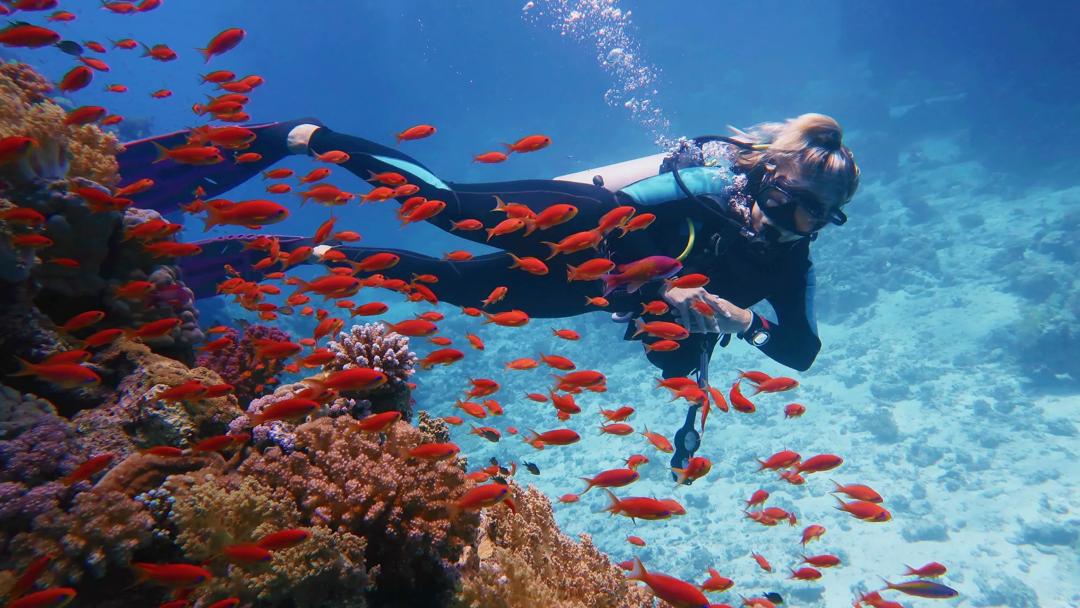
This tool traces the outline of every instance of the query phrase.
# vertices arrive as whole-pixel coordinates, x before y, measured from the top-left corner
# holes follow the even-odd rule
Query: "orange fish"
[[[423,358],[419,362],[420,367],[425,370],[430,369],[435,365],[449,365],[464,358],[464,353],[459,350],[452,348],[443,348],[434,351]]]
[[[784,407],[785,418],[793,418],[802,416],[806,412],[806,408],[802,405],[797,403],[790,403]]]
[[[475,155],[473,158],[473,162],[487,163],[487,164],[504,162],[508,159],[507,155],[501,152],[495,151]]]
[[[307,379],[303,381],[325,389],[330,389],[340,392],[371,390],[386,383],[388,379],[385,373],[374,369],[362,367],[354,367],[333,372],[321,379]]]
[[[11,47],[36,48],[54,44],[60,40],[60,35],[56,32],[47,28],[23,23],[13,23],[9,26],[0,31],[0,45]]]
[[[358,420],[354,426],[357,430],[378,433],[384,433],[391,426],[401,419],[401,413],[397,411],[389,411],[370,415],[362,419]]]
[[[626,225],[619,228],[622,232],[618,235],[621,240],[627,233],[645,229],[652,225],[652,222],[657,220],[657,216],[650,213],[643,213],[626,222]]]
[[[308,539],[312,535],[309,531],[302,529],[288,529],[270,533],[262,537],[256,544],[260,547],[272,551],[282,550],[296,546]]]
[[[56,587],[40,591],[34,592],[10,601],[5,604],[5,608],[60,608],[71,602],[77,595],[74,589],[66,587]]]
[[[508,218],[498,223],[494,228],[487,229],[487,237],[486,241],[490,241],[493,236],[500,236],[512,233],[525,227],[525,220],[518,218]]]
[[[631,497],[620,499],[606,488],[602,488],[608,495],[611,503],[605,510],[614,515],[623,515],[632,519],[655,520],[667,519],[673,516],[685,514],[685,509],[676,501],[672,499],[658,499],[650,497]]]
[[[581,495],[587,492],[593,487],[609,488],[612,487],[623,487],[638,480],[640,476],[635,469],[626,468],[624,469],[614,469],[603,471],[592,478],[583,477],[580,478],[588,484],[585,490],[578,494]]]
[[[202,584],[212,579],[213,575],[207,570],[198,566],[186,564],[160,564],[132,562],[132,567],[137,570],[139,583],[150,580],[158,584],[178,589],[191,588]]]
[[[476,427],[474,426],[470,432],[471,433],[479,436],[491,442],[498,442],[501,438],[501,433],[496,429],[492,427]]]
[[[502,144],[508,148],[507,153],[515,152],[524,153],[537,151],[546,147],[551,144],[551,138],[544,135],[531,135],[522,138],[512,144],[506,143]]]
[[[190,146],[186,145],[171,149],[168,149],[155,141],[151,141],[157,150],[158,156],[153,162],[157,163],[168,159],[180,164],[197,165],[195,166],[215,164],[224,161],[220,149],[214,146]]]
[[[99,322],[105,318],[106,313],[98,310],[94,310],[81,313],[74,316],[65,322],[60,328],[63,331],[69,333],[83,329]]]
[[[222,548],[222,553],[228,561],[237,564],[245,564],[263,562],[269,562],[272,558],[270,551],[256,544],[247,543],[236,544],[228,545]]]
[[[752,395],[762,392],[770,393],[790,390],[798,386],[799,382],[794,379],[785,377],[772,377],[762,381],[755,386],[755,391]]]
[[[842,562],[839,557],[829,554],[821,554],[823,555],[809,556],[802,555],[804,563],[808,563],[816,567],[833,567],[838,565]]]
[[[632,337],[635,337],[643,333],[663,339],[674,340],[681,340],[689,337],[689,331],[684,327],[676,323],[661,321],[645,322],[638,318],[635,321],[635,331]]]
[[[528,220],[535,219],[536,215],[527,205],[513,202],[507,203],[502,201],[500,197],[495,196],[496,202],[496,206],[493,210],[494,213],[500,211],[506,213],[508,217],[516,217]]]
[[[576,494],[565,494],[559,498],[559,501],[563,503],[571,503],[578,502],[580,496]]]
[[[107,111],[104,107],[98,106],[82,106],[69,111],[62,122],[66,125],[74,125],[78,126],[90,124],[98,121],[106,115]]]
[[[474,257],[472,253],[465,251],[461,250],[457,250],[446,253],[443,258],[444,260],[455,261],[461,262],[470,260]]]
[[[20,370],[9,375],[14,377],[32,376],[49,383],[64,388],[74,388],[100,384],[101,380],[100,376],[92,370],[77,364],[34,364],[17,357],[16,358],[20,365]]]
[[[250,418],[252,425],[257,426],[270,421],[281,420],[294,420],[308,415],[319,407],[318,403],[309,399],[297,398],[290,398],[272,404]]]
[[[420,125],[416,125],[396,134],[397,143],[400,144],[401,141],[410,141],[425,138],[431,136],[436,132],[436,127],[429,125],[422,124]]]
[[[891,520],[891,514],[885,509],[878,504],[866,501],[857,500],[845,503],[838,497],[833,495],[839,504],[836,509],[847,512],[856,518],[864,521],[877,522],[885,522]]]
[[[327,178],[331,173],[331,169],[323,167],[314,169],[309,172],[304,176],[299,179],[300,183],[312,183]]]
[[[569,445],[577,442],[581,439],[579,434],[571,429],[557,429],[540,433],[530,430],[532,436],[525,438],[525,442],[538,449],[542,449],[548,445]]]
[[[637,210],[631,206],[623,205],[615,208],[604,214],[600,219],[597,226],[597,230],[606,235],[612,230],[617,227],[622,227]]]
[[[485,324],[491,323],[502,326],[509,327],[519,327],[523,326],[529,322],[529,316],[524,311],[518,310],[513,310],[495,314],[485,313],[486,319]]]
[[[586,305],[590,305],[595,306],[602,308],[609,306],[609,301],[605,298],[601,296],[591,297],[586,296]]]
[[[596,249],[604,237],[599,231],[593,230],[588,230],[575,233],[568,236],[556,243],[545,241],[540,242],[549,247],[552,253],[545,259],[550,259],[560,254],[566,254],[573,253],[590,248]]]
[[[472,347],[477,350],[484,350],[485,346],[483,342],[479,337],[474,334],[466,333],[465,336],[468,341]]]
[[[652,445],[661,451],[667,453],[671,453],[675,450],[669,440],[665,437],[656,433],[648,431],[647,427],[645,427],[645,431],[640,433],[647,438]]]
[[[634,407],[627,406],[623,406],[615,410],[610,410],[602,409],[601,413],[609,422],[620,422],[625,420],[631,416],[635,411]]]
[[[505,286],[498,286],[493,289],[487,297],[483,301],[483,308],[503,300],[509,289]]]
[[[157,44],[152,47],[142,43],[143,50],[144,50],[142,57],[149,57],[154,60],[164,62],[174,61],[177,57],[177,54],[165,44]]]
[[[149,338],[151,339],[161,337],[170,333],[181,324],[181,318],[171,317],[143,324],[133,329],[125,330],[129,338]]]
[[[314,153],[315,158],[320,161],[335,164],[340,164],[346,162],[350,159],[350,155],[344,151],[336,150],[332,150],[324,153]]]
[[[10,223],[26,226],[34,226],[42,224],[46,220],[45,216],[33,209],[25,207],[12,207],[7,209],[0,211],[0,220]]]
[[[81,481],[86,480],[107,467],[114,459],[115,455],[111,453],[106,453],[89,459],[80,465],[60,481],[65,485],[69,486]]]
[[[701,586],[701,590],[712,592],[720,592],[728,590],[735,584],[732,579],[721,576],[719,572],[712,568],[708,568],[708,572],[711,576]]]
[[[238,28],[229,28],[224,30],[212,38],[205,48],[197,49],[205,57],[205,63],[208,63],[211,57],[225,53],[235,47],[242,41],[246,34],[245,30]]]
[[[765,557],[755,552],[752,552],[751,555],[761,569],[767,572],[772,572],[772,566]]]
[[[567,281],[590,281],[599,279],[604,274],[616,267],[614,262],[606,258],[593,258],[577,266],[567,264]]]
[[[574,330],[568,329],[553,329],[553,334],[557,337],[567,340],[574,341],[580,340],[580,334]]]
[[[803,529],[801,543],[804,547],[809,542],[822,536],[827,531],[822,525],[812,524]]]
[[[571,204],[563,203],[558,203],[547,207],[529,221],[529,228],[526,232],[526,236],[530,234],[537,229],[544,230],[564,223],[576,217],[579,208]]]
[[[564,371],[572,370],[576,368],[576,365],[568,358],[557,355],[547,355],[541,354],[540,359],[550,367]]]
[[[711,469],[712,463],[708,458],[697,456],[691,458],[685,468],[680,468],[672,467],[672,471],[676,474],[676,482],[682,484],[689,480],[691,482],[707,475]]]
[[[625,462],[628,468],[635,469],[639,467],[644,464],[648,464],[649,460],[646,456],[639,454],[635,454],[627,458]]]
[[[913,568],[905,564],[907,571],[903,576],[916,576],[926,578],[934,578],[942,576],[947,573],[947,567],[941,563],[935,562],[931,562],[918,568]]]
[[[448,443],[431,443],[419,445],[408,452],[409,457],[433,461],[443,460],[451,458],[460,452],[459,446],[454,443],[446,442]]]
[[[645,583],[656,597],[676,608],[698,608],[710,606],[709,600],[698,587],[693,584],[669,575],[655,572],[648,572],[639,558],[635,557],[631,571],[626,575],[627,579],[640,581]]]
[[[509,369],[518,370],[526,370],[533,369],[539,366],[539,362],[530,358],[519,358],[507,363],[506,367]]]
[[[84,339],[83,342],[84,346],[93,348],[103,346],[113,341],[123,335],[124,329],[114,328],[99,331]]]
[[[740,382],[736,382],[732,387],[729,393],[729,399],[732,407],[738,411],[744,413],[753,413],[756,409],[755,405],[741,393],[740,386]]]
[[[192,446],[192,450],[198,452],[219,452],[228,448],[244,444],[250,439],[250,435],[246,433],[213,436],[202,440]]]
[[[58,85],[59,89],[64,92],[72,92],[77,91],[89,85],[93,78],[93,73],[87,66],[77,66],[65,74]]]
[[[395,254],[387,252],[379,252],[366,257],[360,261],[351,263],[355,272],[374,272],[387,269],[393,267],[400,261],[400,257]]]
[[[831,470],[839,466],[843,463],[843,458],[830,454],[819,454],[805,460],[796,465],[797,472],[801,474],[808,473],[813,473]]]

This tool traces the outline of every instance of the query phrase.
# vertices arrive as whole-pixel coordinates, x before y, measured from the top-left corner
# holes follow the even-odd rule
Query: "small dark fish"
[[[502,475],[506,476],[510,475],[511,472],[509,468],[501,465],[499,465],[499,471]]]
[[[77,56],[81,56],[84,52],[83,47],[79,44],[70,40],[63,40],[54,44],[58,49],[67,54]]]
[[[522,463],[531,474],[536,475],[540,475],[540,471],[539,467],[535,464],[527,461],[522,461]]]
[[[496,483],[498,483],[504,485],[508,485],[508,483],[506,479],[500,476],[494,476],[490,479]]]
[[[768,592],[763,595],[764,598],[777,605],[780,605],[784,603],[783,597],[779,593],[773,592]]]
[[[496,457],[492,457],[489,459],[489,463],[494,466],[499,466],[499,463]]]
[[[927,580],[913,580],[895,584],[885,580],[886,588],[898,591],[912,596],[935,599],[942,599],[956,597],[959,592],[945,585]]]

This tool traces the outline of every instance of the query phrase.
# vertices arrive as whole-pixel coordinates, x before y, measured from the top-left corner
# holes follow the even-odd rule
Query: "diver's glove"
[[[682,169],[690,167],[704,166],[704,156],[700,147],[695,144],[692,140],[681,138],[678,142],[676,147],[670,151],[668,155],[662,162],[660,168],[660,173],[670,172],[674,169]]]

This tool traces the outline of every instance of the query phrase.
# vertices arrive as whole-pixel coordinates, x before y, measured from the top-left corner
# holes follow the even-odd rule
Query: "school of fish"
[[[333,245],[360,241],[361,233],[339,226],[333,207],[399,200],[398,216],[403,226],[437,217],[447,203],[414,195],[419,189],[398,172],[371,173],[369,193],[347,192],[330,183],[336,165],[349,161],[348,152],[337,150],[313,156],[313,168],[303,176],[282,168],[265,170],[266,198],[250,200],[207,199],[198,188],[181,210],[202,220],[206,231],[224,225],[257,229],[283,221],[309,201],[332,210],[312,236],[315,245],[329,245],[319,253],[310,245],[286,250],[275,237],[258,236],[245,245],[262,256],[252,267],[263,274],[261,281],[246,280],[238,269],[227,267],[217,293],[269,322],[291,314],[314,319],[313,335],[295,342],[264,340],[258,344],[254,364],[281,361],[289,374],[307,375],[303,393],[264,409],[251,423],[311,418],[341,391],[370,389],[388,381],[384,373],[363,367],[323,373],[333,354],[319,342],[343,328],[348,318],[385,316],[396,302],[438,304],[438,275],[388,278],[399,257],[387,251],[351,261]],[[580,471],[584,487],[568,487],[558,501],[573,504],[595,487],[607,494],[609,514],[627,517],[628,531],[648,531],[633,524],[684,516],[689,512],[677,499],[619,494],[640,479],[638,469],[655,449],[662,458],[674,448],[666,436],[630,422],[636,409],[628,404],[588,413],[574,399],[578,394],[606,392],[608,379],[601,370],[581,369],[563,353],[521,353],[517,359],[492,363],[509,375],[550,368],[554,381],[536,372],[536,392],[499,398],[500,384],[495,378],[470,378],[443,420],[455,427],[474,422],[468,432],[494,443],[518,434],[534,450],[567,449],[584,438],[567,424],[575,417],[592,419],[604,441],[624,441],[628,458],[605,471]],[[104,58],[141,48],[147,61],[172,62],[179,54],[165,43],[118,37],[109,46],[90,39],[79,45],[65,40],[78,15],[59,8],[59,0],[4,0],[0,12],[17,20],[0,31],[0,45],[28,50],[55,47],[75,56],[75,65],[56,79],[57,89],[74,98],[110,69]],[[159,148],[155,162],[196,165],[257,162],[261,156],[248,150],[258,135],[240,124],[252,121],[246,107],[264,78],[218,69],[201,75],[208,99],[193,104],[191,121],[207,121],[189,129],[186,144]],[[164,335],[178,327],[180,319],[163,319],[135,327],[95,329],[107,319],[104,311],[88,310],[65,321],[61,330],[79,339],[82,347],[39,361],[22,361],[18,374],[68,388],[102,382],[86,362],[96,350],[123,336],[136,340]],[[762,404],[794,420],[808,411],[803,403],[761,404],[761,397],[796,390],[799,381],[758,371],[741,371],[725,390],[684,377],[659,380],[654,395],[700,407],[702,434],[711,411],[754,414]],[[566,269],[567,281],[588,281],[597,287],[586,303],[600,310],[609,305],[605,297],[619,287],[633,292],[647,282],[665,280],[671,287],[703,287],[709,279],[701,274],[683,274],[678,261],[658,255],[621,265],[599,256]],[[828,570],[843,567],[840,557],[828,552],[806,555],[807,544],[825,542],[827,528],[814,522],[794,533],[783,529],[797,526],[800,517],[763,489],[757,489],[740,505],[713,506],[743,510],[747,524],[775,528],[802,554],[802,562],[786,564],[791,580],[828,581]],[[547,275],[550,261],[560,255],[598,248],[605,240],[648,228],[656,216],[620,206],[604,216],[596,226],[547,244],[551,254],[544,260],[507,254],[508,266],[533,275]],[[707,594],[726,593],[738,586],[718,568],[709,568],[698,583],[650,570],[636,557],[621,563],[628,579],[644,583],[656,597],[677,608],[732,606],[711,601]],[[494,197],[491,216],[454,222],[453,231],[486,231],[488,242],[516,232],[541,232],[574,219],[579,209],[567,202],[536,211],[523,204]],[[484,355],[484,342],[477,332],[454,337],[439,334],[443,313],[431,310],[386,326],[397,334],[429,341],[433,347],[419,360],[421,371]],[[453,509],[516,508],[506,476],[518,474],[518,463],[492,462],[467,474],[471,485]],[[806,455],[787,449],[758,458],[758,472],[793,485],[818,484],[810,480],[842,466],[845,459],[833,453]],[[902,573],[913,578],[858,595],[853,607],[901,608],[881,595],[893,591],[921,598],[951,598],[957,591],[935,580],[948,572],[944,565],[932,562]],[[132,563],[136,584],[158,584],[175,590],[175,599],[162,605],[174,608],[189,605],[185,595],[213,577],[200,563]],[[830,481],[836,509],[868,525],[892,520],[884,498],[871,487],[852,481]],[[74,588],[35,589],[35,581],[50,559],[43,555],[25,571],[5,601],[9,608],[57,607],[76,599]],[[124,237],[140,241],[148,254],[166,259],[199,254],[198,246],[173,240],[183,225],[155,219],[130,230]],[[473,331],[518,331],[531,320],[525,310],[497,310],[512,286],[503,285],[460,313],[483,320]],[[651,337],[644,350],[675,350],[690,333],[678,323],[656,319],[670,308],[660,300],[643,304],[635,332]],[[302,543],[309,535],[303,529],[280,529],[254,543],[227,546],[222,557],[237,566],[270,560],[274,552]],[[73,187],[93,212],[116,211],[138,205],[139,195],[158,186],[145,178],[109,192]],[[13,208],[0,218],[20,228],[11,245],[46,251],[51,243],[44,217],[31,209]],[[474,153],[473,162],[490,164],[549,147],[551,137],[529,134],[505,145],[505,150]],[[161,401],[184,401],[229,394],[234,387],[189,381],[158,393]],[[207,64],[242,44],[246,30],[234,26],[215,34],[199,52]],[[116,125],[124,118],[101,106],[77,106],[66,115],[67,124]],[[162,8],[162,0],[102,1],[99,8],[123,18]],[[96,477],[113,465],[113,454],[94,455],[62,480],[66,485]],[[673,469],[677,483],[707,483],[712,463],[706,456],[694,456],[684,468]],[[202,438],[189,450],[228,452],[244,445],[251,435],[239,433]],[[16,162],[39,142],[14,134],[0,139],[0,165]],[[422,444],[408,456],[428,460],[453,459],[462,449],[454,442]],[[397,411],[356,420],[357,431],[380,434],[401,417]],[[522,430],[496,422],[507,408],[529,408],[536,428]],[[173,95],[168,89],[135,91],[135,86],[112,81],[101,88],[116,95],[143,94],[159,100]],[[395,133],[396,143],[420,141],[438,133],[433,125],[416,124]],[[118,298],[149,298],[155,285],[135,280],[116,289]],[[303,263],[321,264],[326,273],[310,281],[288,274]],[[210,328],[202,352],[229,347],[232,338],[214,338],[227,327]],[[743,596],[741,606],[771,608],[777,603],[765,596]],[[186,450],[162,445],[146,451],[161,456],[181,456]],[[775,571],[767,556],[747,551],[763,572]],[[573,329],[556,329],[554,335],[570,344],[581,338]],[[361,290],[386,296],[362,305],[352,300]],[[468,251],[450,251],[445,260],[470,260]],[[626,537],[629,544],[642,548],[648,542],[637,534]],[[238,598],[220,598],[212,608],[238,605]],[[522,460],[520,466],[535,476],[542,473],[535,464]],[[77,268],[77,259],[47,260]],[[828,522],[825,511],[813,519]]]

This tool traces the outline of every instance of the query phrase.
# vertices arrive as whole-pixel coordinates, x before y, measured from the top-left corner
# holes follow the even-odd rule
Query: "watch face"
[[[754,333],[751,337],[751,343],[756,346],[761,346],[765,344],[769,339],[769,334],[764,331],[759,331]]]

